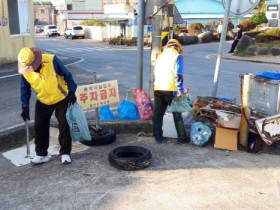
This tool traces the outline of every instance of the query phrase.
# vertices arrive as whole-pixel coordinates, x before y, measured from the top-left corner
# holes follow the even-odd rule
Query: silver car
[[[84,30],[82,26],[71,26],[67,27],[67,28],[64,35],[66,39],[68,38],[75,39],[73,38],[78,38],[80,37],[84,39],[85,38],[85,34]]]

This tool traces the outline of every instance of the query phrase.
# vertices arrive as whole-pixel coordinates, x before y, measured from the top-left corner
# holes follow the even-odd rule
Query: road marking
[[[19,76],[21,74],[12,74],[10,75],[2,76],[1,75],[0,80],[3,79],[16,76]],[[66,67],[69,66],[79,63],[84,61],[83,57],[82,59],[81,57],[80,60],[72,63],[66,64],[65,65]]]
[[[10,74],[12,75],[1,76],[0,79],[3,79],[16,76],[21,75],[19,74]]]

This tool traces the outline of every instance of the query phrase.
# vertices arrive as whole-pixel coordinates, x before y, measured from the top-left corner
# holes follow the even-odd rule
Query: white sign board
[[[111,80],[113,81],[109,81],[100,83],[97,83],[88,85],[78,86],[76,93],[77,97],[77,102],[78,100],[79,105],[81,105],[83,109],[91,109],[96,108],[107,105],[114,104],[119,102],[119,98],[118,85],[117,80]]]

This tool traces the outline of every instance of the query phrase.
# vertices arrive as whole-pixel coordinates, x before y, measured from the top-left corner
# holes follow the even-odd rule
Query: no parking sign
[[[119,102],[119,98],[118,85],[117,80],[111,80],[113,81],[109,81],[100,83],[97,83],[88,85],[78,86],[76,93],[77,97],[77,101],[83,108],[84,109],[91,109],[96,108],[107,105],[114,104]]]

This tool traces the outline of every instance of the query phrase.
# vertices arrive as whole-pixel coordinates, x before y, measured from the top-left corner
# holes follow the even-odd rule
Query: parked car
[[[35,33],[40,33],[44,31],[44,25],[35,25],[34,30],[35,28]]]
[[[60,32],[59,34],[57,26],[53,25],[46,25],[44,28],[44,34],[49,37],[52,36],[60,36]]]
[[[85,34],[84,30],[82,26],[71,26],[67,27],[67,28],[64,35],[67,40],[68,37],[72,39],[81,37],[82,38],[84,39],[85,38]]]

